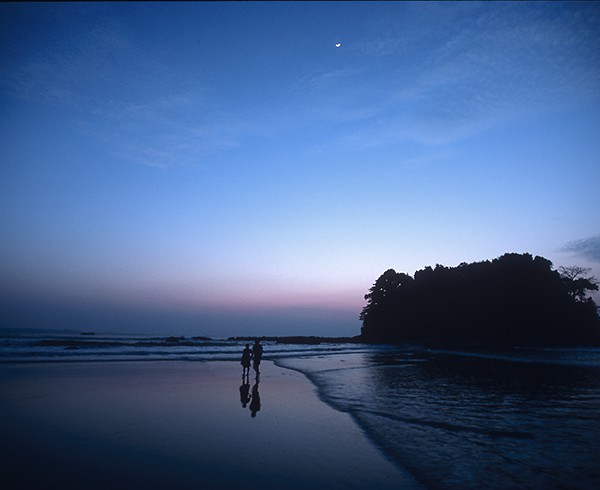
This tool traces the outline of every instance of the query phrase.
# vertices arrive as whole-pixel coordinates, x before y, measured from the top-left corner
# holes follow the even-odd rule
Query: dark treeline
[[[557,346],[600,345],[600,323],[595,302],[585,296],[588,290],[598,290],[598,282],[592,277],[586,277],[587,270],[578,267],[560,268],[560,272],[553,269],[550,261],[542,257],[533,257],[529,254],[506,254],[496,259],[450,267],[438,265],[417,271],[413,277],[390,269],[383,273],[365,296],[367,303],[359,317],[362,321],[361,338],[367,342],[404,342],[472,344],[499,346]]]

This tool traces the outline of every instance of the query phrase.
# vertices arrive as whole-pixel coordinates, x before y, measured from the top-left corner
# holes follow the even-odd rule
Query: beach
[[[248,391],[254,394],[254,417],[249,404],[243,408],[241,397],[244,390],[239,363],[234,361],[178,361],[10,363],[0,365],[0,457],[3,463],[3,488],[205,488],[216,489],[243,488],[254,489],[359,488],[420,488],[410,475],[384,457],[348,414],[335,410],[320,400],[314,386],[300,373],[263,361],[258,386],[253,371],[250,376]]]
[[[267,489],[343,488],[448,489],[548,488],[599,489],[600,479],[596,464],[600,457],[600,348],[487,350],[481,349],[460,350],[399,346],[324,343],[316,345],[264,342],[266,352],[258,385],[253,371],[245,384],[239,359],[245,344],[244,340],[173,340],[141,336],[94,335],[93,339],[73,333],[0,336],[0,452],[2,489],[234,488]]]

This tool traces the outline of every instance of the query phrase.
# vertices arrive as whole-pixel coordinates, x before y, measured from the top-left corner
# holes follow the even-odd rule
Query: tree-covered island
[[[359,316],[362,321],[361,340],[368,342],[397,343],[405,342],[483,345],[507,347],[512,346],[565,346],[600,345],[600,320],[595,302],[587,296],[587,291],[598,291],[598,280],[587,275],[588,270],[578,267],[564,267],[554,270],[551,262],[543,257],[511,253],[493,260],[473,263],[463,263],[456,267],[427,267],[414,273],[414,277],[389,269],[380,276],[365,296],[367,303]]]

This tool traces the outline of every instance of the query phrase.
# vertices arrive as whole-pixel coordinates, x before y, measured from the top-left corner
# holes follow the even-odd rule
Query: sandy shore
[[[253,418],[249,406],[243,407],[241,401],[241,366],[236,362],[169,362],[18,364],[0,364],[0,459],[4,467],[0,481],[9,484],[3,488],[165,488],[246,489],[369,488],[418,488],[413,479],[383,457],[346,413],[337,412],[319,400],[313,386],[303,375],[265,362],[258,387],[260,409]],[[256,381],[253,373],[250,378],[250,393]]]

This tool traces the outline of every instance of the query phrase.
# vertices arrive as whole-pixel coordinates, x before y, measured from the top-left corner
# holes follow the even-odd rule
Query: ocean
[[[265,358],[278,366],[303,373],[314,384],[320,398],[335,409],[349,414],[372,442],[391,461],[410,472],[424,487],[433,489],[498,488],[541,489],[600,489],[600,349],[513,349],[508,351],[431,349],[418,346],[378,346],[359,344],[327,344],[311,345],[264,342]],[[7,334],[0,337],[0,370],[3,363],[117,361],[123,362],[183,360],[193,362],[220,360],[238,361],[245,342],[237,341],[143,336],[56,334]]]

